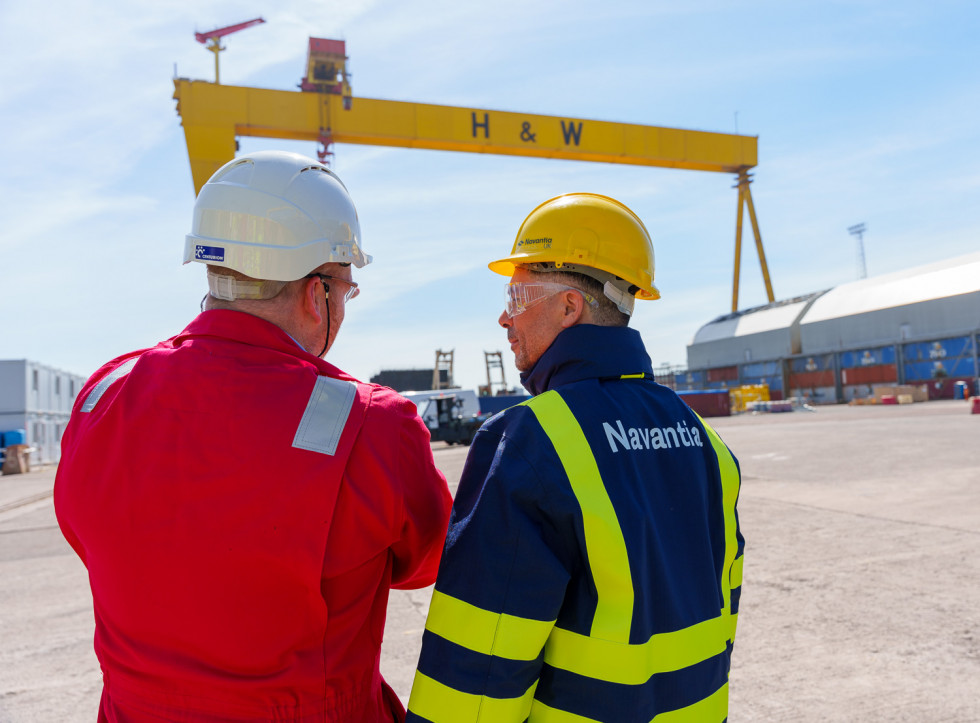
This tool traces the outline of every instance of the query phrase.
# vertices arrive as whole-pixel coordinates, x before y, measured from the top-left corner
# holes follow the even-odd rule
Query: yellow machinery
[[[770,394],[768,384],[744,385],[729,389],[730,405],[731,413],[745,412],[749,403],[763,401],[767,402],[770,401]]]
[[[738,201],[732,310],[737,311],[740,269],[743,204],[748,208],[769,301],[774,297],[750,191],[750,169],[757,164],[757,137],[563,117],[352,97],[344,41],[310,38],[306,74],[298,92],[235,86],[176,78],[174,96],[185,133],[195,191],[199,190],[215,170],[235,156],[237,136],[317,141],[323,146],[318,155],[324,161],[333,142],[616,163],[729,173],[737,175]]]

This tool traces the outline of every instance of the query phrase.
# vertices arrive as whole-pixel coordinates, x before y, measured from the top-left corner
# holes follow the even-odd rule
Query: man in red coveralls
[[[418,588],[434,582],[452,501],[445,479],[434,465],[427,431],[412,404],[388,389],[360,382],[322,359],[343,323],[346,303],[358,292],[350,270],[366,265],[355,208],[342,182],[322,164],[292,153],[266,151],[239,157],[218,170],[199,193],[184,259],[208,264],[209,292],[202,312],[182,333],[153,347],[121,356],[99,369],[80,393],[63,440],[63,453],[55,485],[55,506],[63,534],[88,568],[95,609],[95,648],[105,679],[99,721],[391,721],[405,718],[401,704],[378,672],[389,587]]]

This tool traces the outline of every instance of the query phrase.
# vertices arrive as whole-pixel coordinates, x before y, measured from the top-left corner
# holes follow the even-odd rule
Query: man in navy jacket
[[[653,382],[652,366],[639,334],[627,327],[635,298],[655,300],[653,244],[642,222],[624,204],[596,194],[568,194],[543,203],[528,216],[518,233],[511,255],[490,264],[491,270],[509,277],[506,309],[500,318],[531,400],[496,415],[475,436],[458,489],[409,707],[409,721],[649,721],[667,712],[671,721],[722,721],[727,718],[729,673],[741,582],[743,542],[735,512],[740,480],[737,462],[717,434],[668,389]]]

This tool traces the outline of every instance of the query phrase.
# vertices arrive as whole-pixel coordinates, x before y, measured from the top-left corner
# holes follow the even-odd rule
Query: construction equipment
[[[742,208],[748,207],[769,302],[775,301],[751,195],[749,170],[757,164],[758,137],[572,118],[364,98],[352,99],[344,42],[310,37],[306,74],[301,92],[218,85],[216,52],[216,83],[176,78],[174,96],[184,129],[195,190],[199,190],[216,170],[236,156],[236,136],[318,141],[324,146],[318,153],[325,159],[333,142],[522,156],[674,168],[737,174],[738,204],[732,310],[737,311],[741,253]],[[236,25],[213,33],[242,29]]]
[[[740,413],[745,411],[750,408],[753,403],[770,401],[770,392],[768,384],[761,384],[743,385],[735,387],[729,389],[730,409],[733,413]]]
[[[259,17],[248,21],[202,33],[200,32],[195,32],[195,39],[199,42],[205,45],[206,49],[214,53],[215,65],[215,85],[220,84],[219,67],[219,53],[226,49],[221,43],[221,38],[230,34],[265,22],[263,18]]]
[[[420,407],[419,414],[429,428],[431,441],[444,441],[450,445],[458,444],[469,445],[479,428],[489,415],[480,414],[464,417],[459,411],[464,402],[454,394],[448,393],[431,397]]]

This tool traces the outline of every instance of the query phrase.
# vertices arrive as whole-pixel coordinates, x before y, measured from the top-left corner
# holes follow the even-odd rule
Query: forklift
[[[420,416],[424,421],[430,432],[431,441],[444,441],[449,445],[459,444],[470,445],[475,434],[482,424],[490,415],[480,414],[464,417],[459,410],[464,402],[454,394],[448,393],[430,397],[420,411]]]

